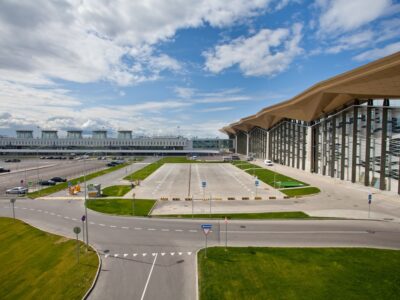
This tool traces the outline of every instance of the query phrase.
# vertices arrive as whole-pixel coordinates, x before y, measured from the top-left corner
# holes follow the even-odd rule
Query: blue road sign
[[[201,186],[202,184],[202,188],[205,188],[206,186],[206,181],[202,181]]]
[[[212,227],[212,225],[210,224],[202,224],[201,227],[202,228],[205,235],[207,235],[210,231]]]
[[[257,180],[259,179],[255,180],[255,185],[256,187],[259,186],[259,180]]]

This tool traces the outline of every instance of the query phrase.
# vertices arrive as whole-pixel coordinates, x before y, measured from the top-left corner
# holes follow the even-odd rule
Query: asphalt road
[[[90,298],[99,299],[196,299],[196,251],[204,246],[205,240],[200,225],[205,222],[214,225],[208,239],[209,246],[224,245],[226,234],[228,234],[228,246],[279,246],[298,247],[337,246],[392,248],[400,249],[400,228],[398,223],[390,222],[343,220],[314,220],[244,221],[230,221],[226,232],[223,221],[182,220],[137,218],[110,216],[90,211],[88,217],[90,242],[101,254],[103,265],[98,282]],[[84,211],[83,203],[79,201],[19,200],[16,204],[16,214],[18,218],[47,231],[73,237],[72,227],[82,223],[79,220]],[[2,200],[0,204],[0,216],[11,216],[11,209],[8,201]]]
[[[9,167],[12,172],[0,174],[0,196],[4,196],[6,189],[21,185],[20,182],[22,180],[26,183],[30,181],[35,182],[42,179],[45,180],[55,177],[73,178],[81,176],[85,169],[82,161],[72,160],[48,160],[30,159],[26,161],[23,160],[19,163],[12,163],[15,164],[19,164],[18,169],[15,167]],[[86,160],[86,172],[92,172],[106,167],[106,162],[97,160]]]

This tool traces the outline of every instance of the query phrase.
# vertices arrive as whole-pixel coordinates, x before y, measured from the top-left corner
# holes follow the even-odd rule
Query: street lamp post
[[[73,230],[73,231],[76,235],[77,247],[76,246],[77,250],[77,261],[79,265],[79,241],[78,236],[81,231],[80,227],[76,226],[78,227],[74,227]]]
[[[85,212],[86,230],[86,243],[88,247],[89,245],[89,241],[88,226],[88,222],[87,205],[87,192],[86,175],[86,158],[84,158],[84,193],[84,200]]]
[[[16,199],[14,198],[13,198],[9,200],[11,201],[10,202],[12,205],[13,218],[15,221],[15,203]]]

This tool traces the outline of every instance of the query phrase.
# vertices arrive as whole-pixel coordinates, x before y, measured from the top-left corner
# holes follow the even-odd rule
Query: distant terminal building
[[[116,138],[108,137],[106,130],[97,130],[93,131],[90,137],[83,137],[82,130],[73,130],[67,131],[66,137],[59,137],[56,130],[42,130],[40,138],[34,138],[32,130],[17,130],[16,137],[0,137],[0,149],[14,149],[18,150],[27,149],[41,149],[64,150],[155,150],[159,151],[170,150],[190,150],[194,153],[196,149],[203,150],[211,150],[215,151],[224,150],[230,150],[233,146],[233,141],[228,139],[189,139],[179,136],[151,137],[133,137],[131,130],[119,130]]]

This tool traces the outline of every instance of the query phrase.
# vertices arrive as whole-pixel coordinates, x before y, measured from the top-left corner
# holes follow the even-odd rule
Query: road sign
[[[258,187],[259,185],[259,180],[257,178],[255,181],[255,186]]]
[[[210,224],[202,224],[201,227],[203,229],[203,233],[207,236],[210,231],[212,227],[212,225]]]
[[[81,228],[79,227],[74,227],[73,229],[74,233],[78,235],[81,231]]]
[[[205,182],[207,181],[202,181],[201,186],[202,184],[202,188],[206,188],[207,183]]]
[[[84,214],[81,218],[81,220],[83,223],[86,219],[86,216]]]
[[[368,204],[371,204],[372,200],[372,194],[368,194]]]

